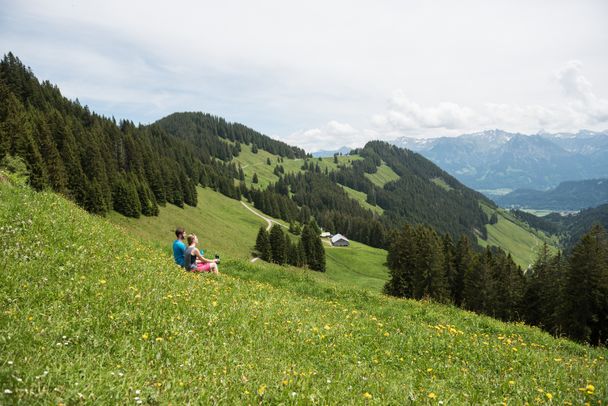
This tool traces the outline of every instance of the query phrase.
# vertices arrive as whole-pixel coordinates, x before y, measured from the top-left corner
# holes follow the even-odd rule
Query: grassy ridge
[[[478,243],[482,246],[493,245],[498,246],[512,255],[514,261],[525,269],[536,260],[539,250],[546,241],[552,252],[556,252],[555,241],[548,237],[542,232],[532,230],[507,212],[500,209],[496,210],[492,209],[485,205],[481,205],[485,212],[489,215],[496,211],[498,222],[495,224],[489,224],[485,226],[488,232],[488,241],[478,238]]]
[[[278,178],[273,172],[277,164],[283,166],[286,173],[295,173],[302,172],[301,168],[304,163],[304,159],[292,159],[284,158],[282,163],[278,163],[278,156],[261,149],[256,153],[251,152],[251,146],[242,144],[239,156],[234,158],[233,162],[240,164],[243,169],[247,186],[252,186],[251,182],[254,173],[257,173],[260,187],[264,188],[270,183],[276,182]],[[336,170],[338,165],[348,165],[354,160],[363,159],[359,156],[353,155],[346,155],[344,156],[338,156],[338,164],[334,163],[334,158],[332,157],[317,159],[319,158],[311,158],[308,160],[310,164],[318,164],[322,172],[327,168],[329,171]],[[267,159],[271,159],[271,165],[267,165]]]
[[[93,217],[54,194],[17,190],[0,184],[0,241],[3,252],[0,277],[0,373],[1,403],[47,404],[51,403],[160,404],[211,403],[403,403],[414,401],[432,404],[449,401],[460,404],[506,403],[592,402],[607,401],[607,351],[580,346],[565,340],[556,340],[537,329],[503,323],[446,306],[390,298],[356,289],[344,289],[315,280],[306,273],[230,261],[223,265],[224,276],[184,274],[173,265],[167,255],[99,218]]]

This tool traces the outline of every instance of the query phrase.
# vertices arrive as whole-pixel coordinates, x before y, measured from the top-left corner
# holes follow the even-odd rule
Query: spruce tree
[[[252,183],[254,184],[258,184],[258,182],[259,182],[257,173],[254,173],[252,179]]]
[[[259,230],[257,235],[255,249],[259,257],[266,262],[270,262],[272,258],[269,237],[268,233],[265,227],[261,226]]]
[[[566,312],[564,320],[564,330],[570,337],[580,341],[586,341],[595,345],[608,342],[608,239],[605,231],[601,225],[595,225],[588,233],[583,236],[578,244],[574,247],[570,259],[570,265],[565,288]]]
[[[489,277],[492,259],[492,253],[488,246],[485,252],[479,255],[473,266],[464,276],[463,307],[478,313],[484,313],[487,309]]]
[[[286,261],[286,250],[287,250],[284,233],[279,225],[275,224],[271,228],[269,236],[270,246],[271,250],[272,262],[279,264],[284,264]]]

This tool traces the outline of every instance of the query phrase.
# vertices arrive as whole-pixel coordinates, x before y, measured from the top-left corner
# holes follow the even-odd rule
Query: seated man
[[[176,237],[177,238],[173,243],[173,254],[175,263],[180,266],[184,268],[184,255],[186,248],[184,241],[185,231],[183,227],[178,227],[175,231]]]

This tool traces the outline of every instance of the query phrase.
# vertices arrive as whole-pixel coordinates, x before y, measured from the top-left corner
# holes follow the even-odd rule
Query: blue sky
[[[600,130],[608,128],[608,33],[608,2],[602,1],[372,1],[309,1],[300,3],[280,1],[183,1],[165,2],[143,1],[0,1],[0,53],[13,52],[41,78],[57,84],[66,96],[78,99],[100,113],[147,124],[175,111],[205,111],[245,124],[271,136],[312,150],[361,145],[368,139],[391,139],[401,136],[423,137],[458,134],[492,128],[531,133],[539,131],[574,131],[581,128]]]

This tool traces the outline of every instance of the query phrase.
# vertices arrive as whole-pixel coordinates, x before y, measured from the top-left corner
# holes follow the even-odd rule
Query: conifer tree
[[[257,173],[254,173],[252,179],[252,183],[254,184],[258,184],[258,182],[259,182]]]
[[[444,260],[443,249],[440,238],[432,229],[422,226],[417,226],[415,230],[416,238],[416,258],[414,272],[414,298],[419,299],[427,297],[441,302],[445,302],[449,301],[449,290],[448,285],[444,271]]]
[[[587,341],[595,345],[608,342],[608,239],[602,226],[596,224],[580,241],[573,249],[570,259],[570,265],[565,288],[565,299],[567,303],[564,328],[569,336],[580,341]]]
[[[473,266],[464,276],[463,306],[467,309],[480,313],[484,313],[487,309],[489,282],[489,276],[492,260],[492,253],[488,246],[483,254],[479,255]]]
[[[280,226],[274,223],[270,231],[269,237],[271,252],[272,262],[279,264],[284,264],[286,261],[286,252],[287,248],[284,234]]]
[[[475,255],[472,251],[467,237],[464,235],[459,238],[454,255],[454,267],[453,272],[448,275],[448,280],[450,287],[452,299],[457,306],[462,306],[465,282],[465,275],[469,274],[473,271],[473,267],[475,262]]]
[[[259,257],[266,262],[270,262],[272,258],[269,237],[268,233],[265,227],[261,226],[259,230],[257,235],[255,249]]]

